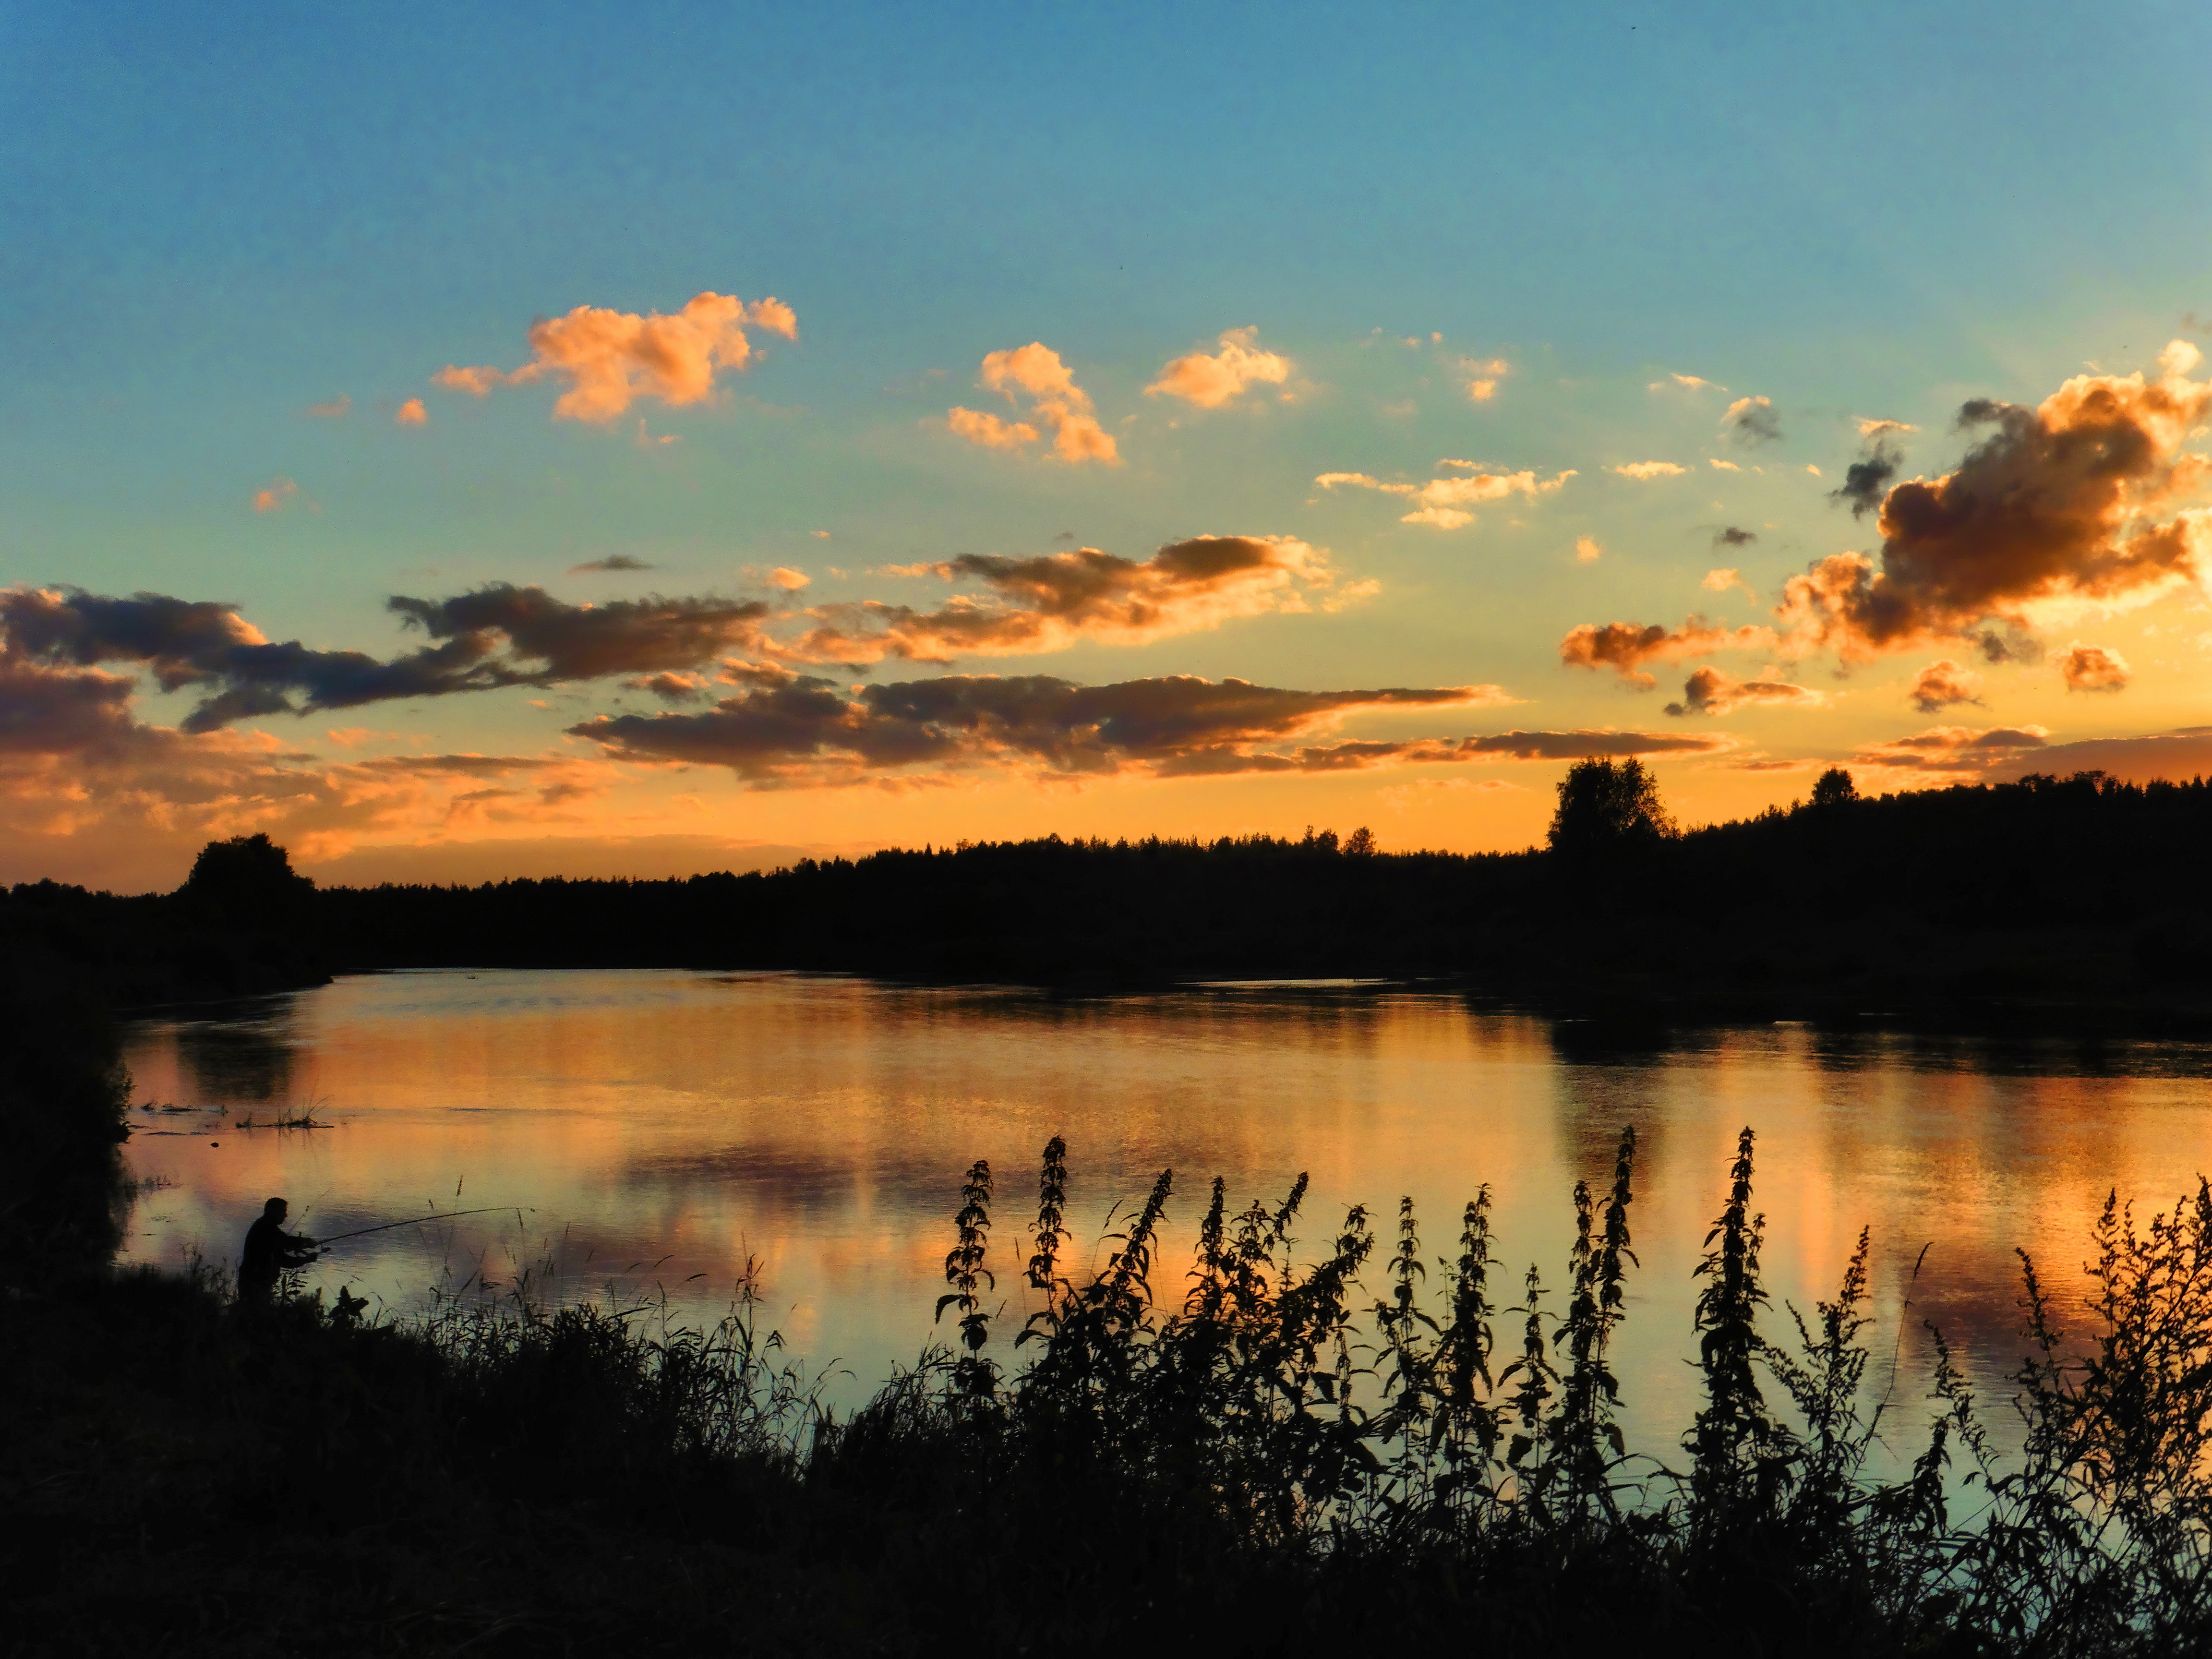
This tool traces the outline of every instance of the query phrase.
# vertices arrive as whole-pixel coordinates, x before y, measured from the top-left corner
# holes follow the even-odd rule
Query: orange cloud
[[[992,413],[956,406],[947,412],[948,427],[955,434],[981,447],[990,448],[1016,448],[1036,441],[1040,434],[1036,428],[1025,422],[1008,422]]]
[[[1279,385],[1286,381],[1293,368],[1288,358],[1257,349],[1257,326],[1226,330],[1218,338],[1218,350],[1212,355],[1195,353],[1171,361],[1146,390],[1147,396],[1172,396],[1200,408],[1217,409],[1237,398],[1251,383]]]
[[[1678,631],[1661,626],[1618,623],[1601,625],[1584,624],[1574,628],[1560,643],[1562,665],[1593,669],[1612,667],[1628,684],[1644,690],[1656,687],[1656,678],[1642,669],[1646,662],[1674,659],[1729,648],[1771,647],[1775,638],[1770,629],[1747,625],[1731,631],[1709,623],[1703,617],[1692,616]]]
[[[1456,367],[1468,377],[1464,384],[1470,401],[1479,404],[1492,400],[1495,396],[1499,380],[1510,372],[1510,364],[1503,357],[1487,361],[1460,358]]]
[[[394,416],[395,423],[403,426],[417,426],[428,424],[429,420],[423,401],[419,398],[407,399],[399,406]]]
[[[1678,717],[1692,714],[1725,714],[1747,704],[1823,708],[1830,699],[1821,692],[1788,682],[1770,679],[1739,680],[1714,667],[1705,666],[1693,671],[1686,683],[1682,702],[1665,706],[1666,714]]]
[[[1723,568],[1709,570],[1700,582],[1701,586],[1708,592],[1720,594],[1739,587],[1749,598],[1755,599],[1756,595],[1736,568]],[[1753,539],[1751,533],[1731,529],[1723,532],[1724,537],[1740,538],[1743,542]]]
[[[1950,706],[1980,703],[1984,682],[1980,676],[1947,659],[1927,665],[1917,676],[1910,694],[1913,705],[1923,714],[1934,714]]]
[[[2070,645],[2058,660],[2067,690],[2070,692],[2117,692],[2125,689],[2132,678],[2130,665],[2118,653],[2106,647],[2076,642]]]
[[[1687,472],[1689,469],[1676,464],[1656,460],[1614,465],[1607,469],[1619,475],[1640,481],[1680,476]]]
[[[1021,395],[1031,400],[1028,413],[1053,429],[1054,453],[1071,464],[1094,461],[1110,465],[1121,465],[1115,439],[1097,424],[1091,398],[1076,385],[1071,371],[1054,351],[1037,341],[1021,347],[988,353],[982,361],[978,383],[1015,403]],[[991,448],[1018,448],[1037,440],[1039,429],[1025,421],[1010,422],[982,412],[957,407],[948,412],[948,429],[971,442]]]
[[[634,314],[586,305],[532,325],[526,336],[536,355],[532,362],[509,373],[489,367],[463,368],[449,365],[431,377],[436,385],[481,397],[499,385],[524,385],[552,375],[566,380],[568,387],[554,404],[554,416],[604,424],[620,417],[640,398],[653,398],[674,407],[695,404],[713,398],[720,370],[742,371],[755,355],[747,326],[796,339],[798,321],[791,307],[770,297],[748,306],[736,297],[708,291],[696,295],[675,314]]]
[[[279,477],[265,487],[257,491],[252,498],[252,508],[256,514],[265,514],[281,511],[297,495],[299,487],[290,478]]]
[[[1578,538],[1575,544],[1575,553],[1577,562],[1586,563],[1597,562],[1602,556],[1603,548],[1595,537],[1584,535]]]
[[[508,377],[505,372],[491,366],[461,367],[449,364],[431,375],[432,383],[445,388],[461,392],[480,398],[487,396],[493,388],[507,383]]]
[[[1164,546],[1147,560],[1135,561],[1090,548],[1030,557],[969,555],[933,564],[888,568],[884,574],[981,582],[992,594],[987,601],[959,596],[931,612],[873,601],[824,605],[805,613],[817,625],[795,641],[771,648],[784,661],[864,664],[892,659],[943,663],[961,656],[1024,654],[1059,650],[1085,638],[1131,645],[1218,626],[1227,620],[1272,613],[1306,611],[1316,594],[1336,599],[1336,574],[1324,553],[1292,537],[1200,536]],[[1340,591],[1347,597],[1375,591],[1370,584]]]
[[[1982,772],[2047,745],[2048,729],[2032,725],[2014,727],[1972,728],[1952,726],[1930,727],[1913,735],[1860,748],[1854,758],[1856,764],[1923,774],[1941,781],[1949,775]]]
[[[769,584],[787,592],[795,592],[810,585],[811,578],[803,573],[791,568],[780,566],[774,568],[766,578]]]
[[[1328,472],[1316,476],[1315,482],[1327,490],[1346,485],[1407,497],[1416,505],[1401,517],[1401,522],[1425,524],[1443,529],[1458,528],[1474,521],[1468,506],[1493,503],[1518,495],[1534,499],[1558,492],[1577,472],[1565,470],[1549,480],[1540,480],[1533,469],[1513,473],[1476,472],[1469,476],[1437,477],[1421,484],[1382,481],[1362,472]],[[1463,467],[1471,464],[1446,460],[1439,465]]]

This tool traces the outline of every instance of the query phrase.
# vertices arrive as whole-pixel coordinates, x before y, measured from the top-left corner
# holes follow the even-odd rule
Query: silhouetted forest
[[[893,851],[774,871],[665,880],[520,880],[479,886],[314,890],[263,837],[212,845],[178,893],[124,899],[50,884],[15,887],[0,905],[7,950],[69,957],[124,1005],[311,984],[331,971],[444,966],[669,966],[808,969],[1097,986],[1247,976],[1442,976],[1505,996],[1808,1018],[1982,1010],[2039,1000],[2126,1006],[2151,1024],[2192,1020],[2212,985],[2212,783],[2123,783],[2095,774],[1858,799],[1840,770],[1823,779],[1811,803],[1678,833],[1638,763],[1596,762],[1570,773],[1547,848],[1499,855],[1379,852],[1370,834],[1122,842],[1043,840]]]

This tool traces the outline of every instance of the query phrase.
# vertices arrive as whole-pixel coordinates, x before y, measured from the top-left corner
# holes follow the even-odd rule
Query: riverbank
[[[0,1492],[20,1540],[0,1558],[13,1650],[33,1653],[929,1654],[1332,1651],[1466,1641],[1535,1655],[1697,1644],[1741,1654],[2164,1656],[2212,1640],[2212,1476],[2204,1470],[2212,1188],[2138,1237],[2114,1220],[2093,1244],[2106,1295],[2091,1316],[2092,1366],[2031,1307],[2030,1359],[2013,1382],[2028,1435],[2019,1459],[1990,1452],[1974,1399],[1942,1349],[1926,1383],[1882,1391],[1868,1364],[1893,1338],[1869,1322],[1863,1246],[1832,1299],[1785,1335],[1761,1288],[1753,1136],[1746,1131],[1720,1188],[1701,1274],[1698,1407],[1679,1446],[1624,1445],[1613,1338],[1631,1311],[1636,1140],[1624,1135],[1607,1189],[1575,1193],[1577,1243],[1549,1291],[1492,1261],[1486,1191],[1468,1206],[1453,1243],[1424,1238],[1411,1205],[1378,1227],[1354,1209],[1310,1252],[1290,1243],[1305,1188],[1231,1214],[1217,1182],[1189,1273],[1154,1255],[1168,1181],[1093,1255],[1065,1227],[1065,1148],[1045,1148],[1035,1220],[994,1216],[994,1176],[979,1163],[962,1187],[939,1315],[947,1346],[833,1421],[741,1299],[718,1329],[666,1329],[647,1307],[538,1308],[511,1289],[387,1326],[311,1297],[240,1307],[206,1278],[100,1273],[0,1294]],[[1051,1287],[1020,1352],[997,1320],[995,1277]],[[1889,1480],[1869,1463],[1884,1419],[1911,1468]]]

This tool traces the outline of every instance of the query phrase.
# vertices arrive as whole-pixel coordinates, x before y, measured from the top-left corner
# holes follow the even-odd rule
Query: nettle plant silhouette
[[[1892,1401],[1869,1399],[1870,1237],[1862,1232],[1834,1298],[1789,1315],[1780,1339],[1760,1267],[1766,1218],[1753,1207],[1755,1136],[1743,1129],[1698,1265],[1692,1323],[1701,1396],[1674,1464],[1626,1444],[1613,1340],[1626,1316],[1638,1137],[1624,1128],[1603,1193],[1577,1182],[1563,1291],[1553,1304],[1533,1263],[1517,1305],[1498,1308],[1489,1188],[1465,1205],[1454,1255],[1427,1256],[1411,1198],[1398,1204],[1380,1295],[1359,1291],[1377,1241],[1366,1209],[1352,1206],[1312,1261],[1298,1266],[1294,1229],[1308,1193],[1302,1176],[1279,1203],[1231,1209],[1224,1181],[1213,1180],[1180,1297],[1154,1290],[1172,1171],[1102,1244],[1103,1264],[1086,1277],[1066,1273],[1067,1146],[1056,1136],[1044,1149],[1024,1283],[1036,1303],[1013,1341],[1027,1363],[1008,1374],[989,1363],[988,1166],[968,1172],[940,1310],[960,1310],[959,1336],[896,1390],[899,1413],[936,1412],[988,1439],[994,1468],[1050,1467],[1055,1480],[1112,1487],[1236,1547],[1334,1559],[1445,1559],[1463,1589],[1499,1573],[1520,1583],[1601,1553],[1612,1573],[1705,1594],[1823,1607],[1845,1626],[1904,1640],[1965,1632],[2043,1652],[2148,1652],[2212,1629],[2212,1187],[2141,1226],[2115,1198],[2099,1223],[2086,1343],[2061,1332],[2032,1261],[2021,1256],[2029,1355],[2012,1380],[2022,1428],[2016,1453],[2000,1453],[1940,1330],[1929,1326],[1931,1413],[1917,1451],[1902,1461],[1879,1435]],[[1514,1355],[1498,1366],[1495,1319],[1517,1321]],[[860,1432],[890,1392],[844,1430]],[[1969,1521],[1951,1514],[1972,1492]]]

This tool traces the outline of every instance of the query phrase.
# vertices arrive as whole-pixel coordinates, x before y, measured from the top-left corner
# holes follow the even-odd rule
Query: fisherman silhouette
[[[284,1271],[317,1259],[317,1241],[304,1236],[286,1234],[282,1229],[289,1210],[283,1197],[268,1199],[262,1216],[251,1226],[246,1237],[238,1276],[239,1293],[242,1300],[264,1300],[272,1296]]]

